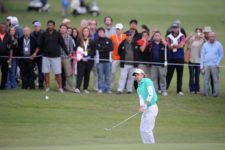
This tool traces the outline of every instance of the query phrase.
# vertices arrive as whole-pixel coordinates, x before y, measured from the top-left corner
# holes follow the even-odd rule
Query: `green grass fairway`
[[[0,150],[75,150],[143,150],[148,149],[165,150],[188,150],[192,149],[203,150],[225,150],[225,78],[224,80],[225,69],[221,67],[220,80],[220,89],[221,95],[217,99],[211,96],[206,98],[201,95],[190,95],[188,91],[188,84],[189,76],[187,67],[184,68],[183,89],[185,96],[181,97],[176,95],[176,75],[175,75],[170,88],[168,97],[159,96],[159,113],[154,131],[157,144],[153,145],[142,145],[139,134],[140,115],[136,116],[128,122],[110,132],[104,131],[104,128],[108,128],[137,112],[138,100],[136,93],[130,95],[124,94],[119,96],[115,94],[107,95],[103,94],[101,95],[91,92],[89,95],[68,93],[60,94],[55,91],[56,86],[52,77],[51,90],[49,94],[49,100],[44,100],[45,92],[40,90],[12,90],[0,91]],[[135,18],[139,19],[140,24],[144,23],[151,27],[158,26],[164,34],[167,28],[175,19],[180,19],[182,24],[189,34],[198,26],[211,25],[217,34],[218,39],[225,45],[225,2],[221,0],[156,0],[98,0],[101,10],[101,16],[96,18],[98,22],[99,26],[103,25],[103,17],[109,15],[113,17],[114,23],[121,22],[128,28],[128,23],[130,19]],[[59,1],[53,0],[49,0],[52,6],[50,13],[28,13],[26,10],[28,0],[6,0],[5,3],[8,8],[8,14],[0,15],[0,21],[4,20],[7,15],[18,16],[22,26],[27,25],[31,26],[32,20],[41,20],[44,26],[47,19],[55,19],[58,25],[62,21]],[[76,17],[70,16],[74,26],[77,26],[82,18],[94,18],[87,15]],[[201,82],[201,91],[204,85]],[[92,90],[92,80],[90,87]],[[116,91],[116,85],[113,90]],[[225,61],[221,64],[224,65]]]
[[[61,94],[52,91],[49,95],[49,100],[44,100],[44,92],[38,91],[29,91],[20,90],[16,91],[11,91],[1,92],[0,111],[1,109],[0,118],[0,146],[4,149],[7,147],[14,147],[23,149],[27,147],[29,148],[42,147],[48,149],[62,148],[62,149],[71,147],[76,148],[82,147],[86,149],[102,148],[106,147],[110,148],[114,144],[115,149],[119,143],[123,148],[133,148],[133,145],[122,145],[125,144],[134,144],[138,147],[140,143],[139,130],[140,115],[134,118],[122,126],[110,132],[105,132],[103,128],[110,127],[133,114],[136,110],[136,106],[138,102],[136,94],[119,96],[114,94],[110,95],[100,95],[96,94],[84,95],[76,95],[71,93]],[[159,105],[160,111],[157,121],[155,131],[156,140],[159,145],[153,147],[157,149],[168,145],[172,150],[183,145],[188,148],[195,146],[201,148],[209,148],[212,146],[224,147],[225,137],[225,108],[224,110],[225,100],[210,98],[206,99],[201,96],[197,96],[193,97],[189,96],[183,97],[174,95],[166,97],[160,97]]]

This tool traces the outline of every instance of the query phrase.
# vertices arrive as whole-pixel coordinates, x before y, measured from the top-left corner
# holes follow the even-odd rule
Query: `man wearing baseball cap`
[[[173,22],[173,24],[177,24],[180,31],[186,38],[187,36],[185,29],[181,26],[181,21],[179,20],[177,20]],[[169,27],[166,32],[166,37],[173,32],[173,25]]]
[[[203,31],[205,39],[205,44],[209,39],[209,33],[214,31],[212,30],[211,26],[205,26],[203,29]],[[210,74],[210,79],[211,91],[213,95],[214,92],[214,84],[212,74]]]
[[[8,33],[11,26],[11,20],[13,17],[12,16],[8,16],[7,18],[6,16],[6,21],[7,29],[6,29],[7,31]]]
[[[142,115],[140,127],[140,133],[142,140],[143,144],[154,144],[155,142],[153,131],[155,125],[155,121],[158,113],[158,108],[157,103],[158,97],[154,87],[153,81],[148,78],[145,78],[145,74],[143,70],[138,68],[134,70],[133,75],[138,83],[137,93],[138,93],[140,104],[139,108],[139,112],[143,114]]]
[[[112,61],[111,76],[110,83],[111,89],[113,88],[116,75],[116,71],[118,66],[120,62],[120,57],[118,52],[118,48],[121,42],[126,39],[126,35],[124,34],[123,33],[123,24],[119,23],[117,23],[115,27],[116,29],[116,34],[113,34],[110,38],[113,44],[114,50],[113,48],[112,57]]]
[[[44,74],[42,72],[42,57],[38,57],[34,59],[34,62],[36,66],[37,64],[38,72],[38,83],[39,89],[43,89],[44,87]],[[41,34],[45,32],[44,31],[42,28],[41,22],[36,20],[34,22],[33,20],[33,24],[32,22],[34,29],[32,33],[31,32],[31,36],[35,41],[36,45],[38,45],[38,40]],[[37,55],[42,55],[42,50],[40,50]]]
[[[172,33],[171,33],[167,36],[168,54],[168,58],[171,64],[178,64],[176,65],[168,65],[167,78],[167,90],[169,87],[174,74],[175,69],[177,73],[177,94],[181,96],[183,96],[184,95],[182,91],[182,85],[183,73],[184,65],[183,67],[184,61],[184,48],[186,41],[185,35],[180,32],[179,28],[179,24],[175,23],[172,26]]]
[[[126,32],[126,38],[125,40],[121,42],[118,49],[120,57],[120,78],[118,83],[117,94],[122,94],[125,88],[126,88],[127,94],[131,94],[133,90],[133,88],[134,78],[132,74],[133,74],[134,68],[138,68],[138,64],[134,62],[138,61],[138,48],[139,48],[136,42],[133,42],[132,32]]]

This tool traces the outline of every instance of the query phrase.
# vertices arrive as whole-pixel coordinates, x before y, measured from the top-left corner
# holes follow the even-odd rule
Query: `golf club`
[[[110,131],[115,128],[123,124],[132,118],[136,116],[139,112],[136,112],[136,113],[124,120],[115,125],[110,128],[106,128],[103,130],[107,131]]]

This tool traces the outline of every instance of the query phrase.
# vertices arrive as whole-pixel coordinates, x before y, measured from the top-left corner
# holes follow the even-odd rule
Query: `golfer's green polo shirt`
[[[152,81],[153,80],[151,80],[147,78],[143,78],[138,84],[138,86],[137,91],[140,99],[140,103],[145,104],[149,96],[149,94],[148,87],[152,87],[152,91],[153,89],[152,94],[153,92],[152,100],[151,98],[149,105],[148,103],[148,108],[153,105],[156,104],[156,103],[158,99],[158,97],[155,90],[154,85]],[[142,101],[144,102],[141,102]]]

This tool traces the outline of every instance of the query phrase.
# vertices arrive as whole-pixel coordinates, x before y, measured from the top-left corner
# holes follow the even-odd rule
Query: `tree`
[[[1,13],[5,13],[6,11],[3,1],[4,0],[0,0],[0,11]]]

